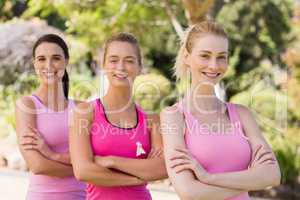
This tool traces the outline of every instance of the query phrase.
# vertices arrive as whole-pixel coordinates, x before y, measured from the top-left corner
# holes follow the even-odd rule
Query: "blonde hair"
[[[177,80],[184,79],[188,74],[188,65],[185,64],[184,60],[184,56],[185,52],[191,53],[195,39],[196,39],[205,34],[212,34],[223,37],[228,38],[228,37],[225,31],[222,26],[213,21],[204,21],[199,23],[198,23],[191,26],[186,30],[183,37],[181,41],[181,45],[179,51],[177,55],[175,64],[173,68],[174,72],[175,77],[176,76]]]
[[[102,65],[104,65],[108,48],[111,43],[115,41],[124,42],[126,42],[134,46],[136,50],[137,57],[139,65],[141,66],[143,65],[142,60],[141,50],[139,46],[139,43],[135,36],[132,34],[124,32],[120,32],[112,36],[105,41],[103,49]]]

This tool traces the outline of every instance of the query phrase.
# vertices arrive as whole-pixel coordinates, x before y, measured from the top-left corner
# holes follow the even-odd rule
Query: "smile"
[[[206,77],[213,78],[214,78],[218,77],[221,73],[216,73],[206,72],[202,72],[202,75],[203,73]]]
[[[118,78],[121,79],[125,79],[129,76],[126,74],[114,74],[113,76]]]

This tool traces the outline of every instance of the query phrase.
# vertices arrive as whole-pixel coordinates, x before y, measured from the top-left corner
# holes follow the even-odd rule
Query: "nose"
[[[47,70],[51,69],[52,63],[50,59],[47,59],[45,65],[45,67]]]
[[[216,58],[211,58],[210,62],[209,63],[209,68],[213,69],[214,70],[218,68],[218,63]]]
[[[124,62],[121,60],[117,63],[116,68],[116,69],[121,70],[125,69],[124,68]]]

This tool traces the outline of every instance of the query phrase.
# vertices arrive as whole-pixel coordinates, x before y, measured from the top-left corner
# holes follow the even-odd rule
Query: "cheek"
[[[226,61],[219,61],[218,66],[219,64],[220,69],[225,72],[227,70],[228,66],[228,62]]]
[[[134,65],[129,65],[131,66],[127,66],[126,69],[127,72],[132,75],[138,75],[139,74],[141,70],[140,66]]]
[[[202,58],[197,55],[193,55],[192,57],[191,55],[191,67],[194,67],[192,66],[199,68],[207,66],[209,63],[209,59],[205,58]]]

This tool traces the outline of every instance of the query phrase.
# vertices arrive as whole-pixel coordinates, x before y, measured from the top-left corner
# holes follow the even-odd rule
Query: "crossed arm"
[[[184,149],[186,148],[184,140],[184,120],[181,113],[174,107],[168,107],[161,114],[161,122],[164,145],[166,165],[169,176],[177,192],[182,199],[199,199],[203,200],[208,199],[224,200],[224,199],[236,196],[246,191],[263,189],[268,186],[274,186],[279,184],[280,180],[280,172],[276,160],[274,160],[270,163],[262,162],[266,157],[266,161],[270,161],[266,155],[269,154],[270,149],[263,137],[260,133],[257,125],[251,113],[245,107],[239,107],[239,112],[243,125],[246,124],[244,128],[247,136],[253,149],[258,149],[255,153],[260,152],[258,155],[254,155],[256,160],[256,164],[250,169],[238,172],[223,173],[217,174],[209,174],[202,168],[200,164],[193,162],[188,167],[180,169],[180,173],[177,169],[181,166],[174,167],[174,157],[178,157],[179,153],[175,149]],[[184,161],[186,162],[194,159],[185,154],[186,157],[190,157]],[[264,148],[256,148],[259,144]]]
[[[149,156],[145,159],[139,159],[119,157],[115,156],[101,157],[96,156],[97,163],[106,167],[116,169],[123,172],[139,178],[146,181],[153,181],[165,178],[167,178],[167,174],[164,162],[163,155],[162,141],[160,132],[160,128],[159,123],[160,123],[158,115],[148,115],[147,122],[147,126],[151,133],[151,145],[152,149]]]
[[[19,148],[26,163],[30,171],[35,174],[41,175],[45,175],[59,177],[65,177],[72,176],[73,172],[72,167],[68,161],[68,155],[60,154],[52,152],[43,142],[40,135],[36,131],[36,122],[35,105],[29,97],[23,97],[16,102],[15,110],[16,120],[16,130],[18,141]]]
[[[73,117],[70,127],[70,133],[69,137],[71,158],[73,165],[75,176],[79,180],[97,185],[106,186],[119,186],[140,185],[145,183],[145,181],[157,179],[162,177],[161,172],[155,173],[151,173],[150,169],[156,165],[162,168],[164,167],[163,163],[163,159],[157,156],[147,159],[136,159],[124,158],[113,156],[94,156],[91,147],[89,134],[93,116],[93,109],[91,104],[87,103],[82,103],[74,110]],[[111,169],[116,169],[122,172],[118,172]]]

